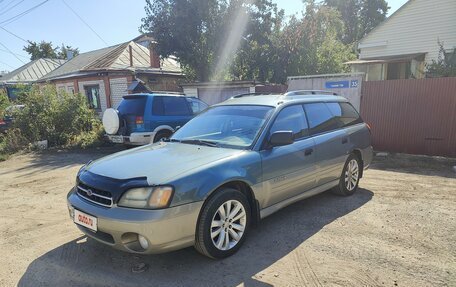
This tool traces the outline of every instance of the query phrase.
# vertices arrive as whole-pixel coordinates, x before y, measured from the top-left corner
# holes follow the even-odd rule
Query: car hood
[[[128,179],[142,177],[146,177],[149,185],[165,184],[171,180],[188,171],[223,159],[228,157],[235,156],[245,151],[242,150],[231,149],[179,143],[160,142],[155,144],[141,147],[117,153],[102,158],[92,162],[84,169],[95,174],[116,179]]]

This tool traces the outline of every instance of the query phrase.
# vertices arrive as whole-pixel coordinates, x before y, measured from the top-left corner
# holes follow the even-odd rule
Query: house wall
[[[155,91],[163,91],[178,92],[182,92],[182,90],[178,84],[179,80],[182,78],[181,76],[163,75],[138,74],[137,77],[138,78],[145,83],[145,84],[150,90]]]
[[[127,87],[128,89],[128,80],[125,76],[124,78],[117,78],[111,79],[109,80],[110,84],[111,100],[111,105],[113,108],[117,108],[119,104],[122,99],[122,97],[128,94]]]
[[[439,51],[438,40],[444,42],[445,49],[451,49],[456,47],[456,0],[410,0],[387,20],[375,29],[360,42],[360,59],[418,53],[427,53],[426,58],[426,62],[437,59]],[[373,45],[373,47],[362,47],[366,45]]]

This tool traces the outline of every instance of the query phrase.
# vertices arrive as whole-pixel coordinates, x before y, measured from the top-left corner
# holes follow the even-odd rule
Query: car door
[[[269,131],[269,135],[277,131],[293,131],[295,142],[289,145],[263,149],[260,153],[262,160],[263,177],[266,195],[265,203],[265,207],[272,205],[301,193],[314,187],[316,182],[315,167],[314,143],[313,139],[308,137],[308,125],[304,113],[302,105],[294,105],[283,108],[276,117]]]
[[[345,130],[341,128],[340,122],[337,117],[335,117],[326,103],[310,103],[304,105],[305,112],[308,120],[310,133],[315,141],[315,156],[317,171],[317,185],[321,185],[339,179],[348,153],[349,146],[348,143],[348,137]]]

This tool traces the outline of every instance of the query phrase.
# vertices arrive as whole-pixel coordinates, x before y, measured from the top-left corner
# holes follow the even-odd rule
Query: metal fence
[[[362,87],[361,106],[361,114],[364,120],[371,126],[374,149],[384,151],[414,154],[433,155],[456,157],[456,78],[439,78],[435,79],[372,81],[364,82]]]

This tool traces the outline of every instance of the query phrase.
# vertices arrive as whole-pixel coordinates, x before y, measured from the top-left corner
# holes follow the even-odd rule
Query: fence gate
[[[364,120],[371,126],[374,148],[378,150],[415,154],[434,155],[456,157],[456,78],[439,78],[435,79],[419,79],[376,81],[363,82],[361,104],[361,114]]]
[[[348,99],[359,112],[362,85],[363,83],[364,73],[349,73],[347,74],[335,74],[321,75],[288,77],[288,91],[299,90],[323,90],[332,91]]]

